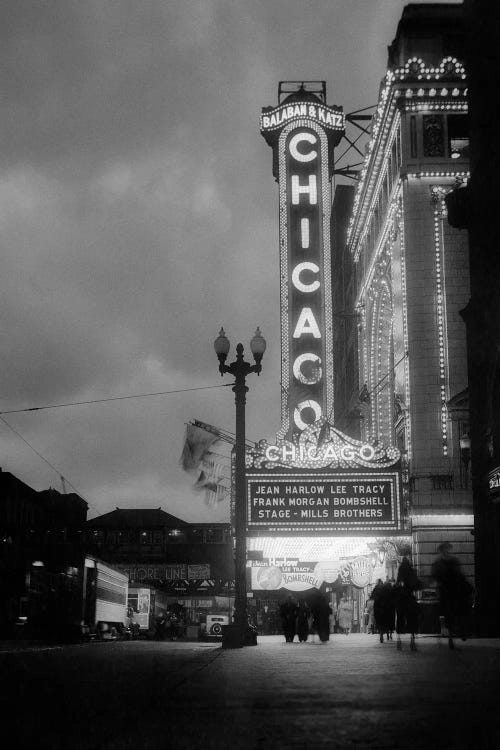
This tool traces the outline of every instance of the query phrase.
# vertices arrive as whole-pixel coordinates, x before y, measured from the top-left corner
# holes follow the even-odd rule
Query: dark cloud
[[[258,324],[269,341],[262,376],[249,385],[247,428],[251,439],[273,438],[280,421],[280,375],[277,187],[272,177],[271,153],[258,131],[260,108],[275,103],[280,79],[327,79],[330,102],[343,105],[347,111],[374,104],[385,65],[386,47],[394,34],[404,0],[310,0],[167,0],[4,0],[0,8],[0,84],[3,102],[0,132],[0,230],[2,239],[1,352],[0,384],[2,409],[217,384],[221,382],[211,342],[224,324],[233,343],[248,343]],[[208,511],[178,466],[185,422],[193,417],[231,430],[234,425],[234,402],[230,388],[12,416],[8,420],[91,501],[97,513],[118,505],[160,505],[185,519],[227,518],[228,507]],[[39,489],[58,482],[57,475],[4,426],[0,432],[3,466]]]

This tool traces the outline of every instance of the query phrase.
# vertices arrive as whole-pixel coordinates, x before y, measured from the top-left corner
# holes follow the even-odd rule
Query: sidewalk
[[[38,654],[30,644],[24,653],[4,654],[6,705],[20,710],[17,738],[36,739],[37,747],[58,750],[279,750],[492,750],[500,749],[500,639],[458,641],[456,650],[449,650],[446,639],[435,636],[418,636],[416,653],[410,650],[408,636],[403,636],[403,650],[398,652],[395,641],[380,643],[377,635],[333,635],[328,643],[285,644],[283,636],[258,637],[258,646],[229,650],[216,643],[134,641],[102,642],[99,648],[52,646]]]
[[[192,710],[183,703],[183,723],[176,747],[199,747],[199,728],[204,727],[205,748],[291,748],[357,750],[407,749],[416,750],[498,750],[500,746],[500,721],[498,709],[500,690],[500,640],[477,640],[457,643],[456,651],[449,650],[445,639],[438,637],[417,638],[417,652],[410,651],[408,636],[403,636],[403,651],[397,650],[395,641],[381,644],[375,635],[334,635],[327,644],[285,644],[282,637],[259,638],[259,646],[223,652],[197,678],[196,695],[201,698]]]

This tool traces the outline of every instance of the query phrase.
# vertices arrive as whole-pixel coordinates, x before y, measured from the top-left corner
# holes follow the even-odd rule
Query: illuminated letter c
[[[310,262],[302,262],[295,267],[292,273],[292,282],[296,289],[305,293],[311,293],[317,290],[320,286],[320,280],[315,280],[308,284],[305,283],[300,280],[300,274],[304,271],[310,271],[316,274],[319,273],[319,268],[317,264]]]
[[[300,142],[305,141],[312,144],[316,143],[317,139],[316,136],[311,133],[305,132],[295,134],[290,140],[289,145],[289,152],[294,159],[299,162],[309,162],[314,160],[317,156],[317,150],[312,150],[307,154],[303,154],[298,151],[297,146]]]
[[[293,364],[293,376],[301,383],[307,385],[313,385],[319,383],[322,378],[321,360],[319,355],[309,352],[298,355]],[[302,371],[302,365],[307,362],[313,363],[305,370],[307,370],[307,374]]]

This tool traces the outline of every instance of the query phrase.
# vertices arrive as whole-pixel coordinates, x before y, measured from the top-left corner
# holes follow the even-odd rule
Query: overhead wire
[[[62,474],[58,468],[57,468],[44,456],[16,429],[2,416],[0,416],[0,420],[13,432],[43,461],[60,477],[62,481],[71,487],[77,495],[87,502],[88,506],[98,513],[98,511],[71,482],[67,477]]]
[[[69,402],[58,404],[47,405],[0,411],[0,420],[43,461],[59,476],[63,485],[68,484],[88,505],[88,506],[98,514],[99,512],[70,481],[67,477],[44,456],[15,428],[6,420],[4,415],[30,412],[74,406],[102,403],[107,402],[172,394],[228,387],[232,383],[226,383],[217,385],[158,392],[120,396],[76,402]]]
[[[4,410],[0,411],[0,415],[22,413],[74,406],[94,404],[108,402],[132,399],[166,395],[212,389],[230,387],[233,383],[224,383],[217,385],[182,389],[178,389],[167,391],[128,395],[111,397],[74,402],[69,402],[57,404],[46,405],[16,409]]]

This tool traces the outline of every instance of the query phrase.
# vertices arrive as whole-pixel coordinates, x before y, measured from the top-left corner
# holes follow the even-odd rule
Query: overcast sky
[[[212,342],[223,324],[232,343],[248,344],[258,324],[269,343],[261,376],[248,378],[247,436],[273,441],[280,424],[280,369],[278,250],[278,191],[272,175],[272,154],[258,130],[261,107],[276,104],[279,80],[327,80],[327,103],[343,106],[345,113],[375,104],[387,61],[387,45],[393,40],[404,0],[3,0],[0,6],[0,68],[2,115],[0,123],[1,349],[1,410],[222,384]],[[160,507],[188,521],[228,520],[228,504],[209,509],[179,465],[185,423],[192,417],[234,432],[234,401],[230,387],[9,415],[3,418],[71,483],[90,504],[89,518],[118,507]],[[0,421],[0,465],[36,489],[62,486],[57,473]]]

